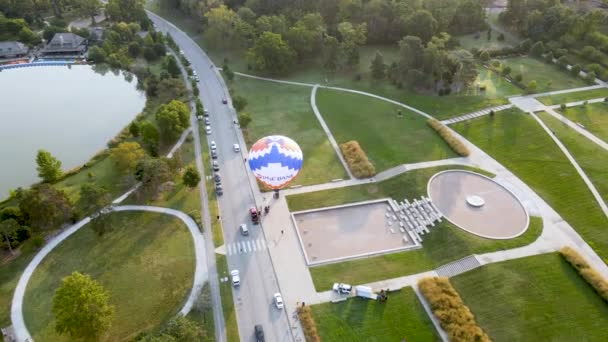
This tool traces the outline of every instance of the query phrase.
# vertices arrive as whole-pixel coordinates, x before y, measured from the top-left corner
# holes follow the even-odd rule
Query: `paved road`
[[[225,86],[212,63],[198,45],[183,32],[165,20],[149,12],[150,17],[160,31],[170,33],[201,79],[199,86],[201,90],[200,96],[206,109],[210,110],[212,133],[207,139],[217,142],[221,176],[225,195],[218,200],[222,213],[222,221],[224,233],[224,239],[227,244],[245,244],[252,241],[265,238],[261,226],[252,226],[247,212],[248,208],[256,204],[247,169],[244,162],[244,155],[233,151],[233,144],[243,139],[238,135],[233,121],[236,117],[231,105],[223,105],[221,100],[228,97]],[[255,324],[263,324],[267,341],[289,341],[293,339],[285,312],[277,310],[273,305],[272,295],[279,290],[271,259],[267,250],[263,249],[255,252],[237,254],[228,256],[229,268],[240,270],[242,287],[234,290],[234,297],[241,341],[254,341],[253,330]],[[250,236],[244,237],[239,234],[237,229],[240,223],[248,223],[250,227]],[[228,275],[218,275],[223,278]]]

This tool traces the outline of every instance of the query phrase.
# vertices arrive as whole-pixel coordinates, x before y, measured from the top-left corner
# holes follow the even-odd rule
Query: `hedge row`
[[[368,178],[374,176],[376,172],[374,166],[368,159],[367,155],[362,149],[357,141],[350,141],[340,145],[341,152],[346,160],[350,169],[356,178]]]
[[[578,252],[570,247],[565,247],[560,250],[560,253],[564,259],[574,267],[587,283],[592,286],[595,290],[604,300],[608,302],[608,281],[604,278],[594,269],[587,262]]]
[[[307,306],[298,307],[297,311],[300,322],[304,332],[305,338],[307,342],[320,342],[321,340],[318,332],[317,327],[312,314],[312,310]]]
[[[491,341],[490,337],[478,326],[473,315],[469,309],[463,302],[459,295],[449,282],[448,278],[440,277],[435,277],[431,278],[423,278],[418,283],[421,292],[429,303],[434,315],[438,318],[442,327],[449,336],[450,341],[457,342],[465,342],[473,341],[484,342]]]
[[[429,119],[427,122],[446,142],[451,148],[455,152],[461,156],[469,156],[470,152],[468,148],[458,139],[451,132],[445,125],[438,121],[434,119]]]

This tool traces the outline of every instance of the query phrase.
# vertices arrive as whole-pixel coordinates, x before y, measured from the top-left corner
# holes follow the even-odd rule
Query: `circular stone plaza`
[[[434,175],[428,183],[428,194],[435,206],[444,217],[457,226],[466,231],[482,237],[494,239],[508,239],[516,237],[524,233],[528,227],[529,217],[521,202],[512,192],[488,177],[472,172],[460,170],[447,170]]]

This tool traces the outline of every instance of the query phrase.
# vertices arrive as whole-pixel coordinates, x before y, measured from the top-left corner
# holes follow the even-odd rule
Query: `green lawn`
[[[595,103],[582,106],[570,107],[563,111],[559,110],[563,115],[574,122],[581,123],[590,132],[603,140],[608,142],[608,105],[603,103]]]
[[[436,341],[440,340],[432,323],[411,287],[407,287],[395,292],[390,293],[388,301],[384,303],[356,297],[340,303],[326,303],[311,306],[312,311],[322,340],[327,342],[358,341]]]
[[[468,95],[484,95],[488,97],[500,98],[503,97],[521,94],[522,90],[508,81],[497,73],[489,69],[479,66],[478,68],[479,74],[474,84],[479,84],[481,87],[486,86],[486,91],[480,91],[476,89],[468,89]]]
[[[475,38],[476,34],[474,33],[456,36],[454,37],[459,41],[460,45],[463,49],[470,50],[474,48],[481,50],[495,50],[510,46],[512,46],[506,40],[500,41],[497,38],[500,33],[495,31],[492,32],[492,35],[490,40],[487,39],[487,31],[482,31],[477,39]]]
[[[239,336],[237,319],[233,299],[233,288],[230,281],[228,281],[219,283],[221,296],[221,303],[226,325],[226,333],[227,341],[232,342],[238,342],[240,338]],[[216,254],[216,261],[218,277],[220,278],[229,278],[227,259],[225,255]]]
[[[30,240],[28,240],[19,248],[21,255],[10,261],[4,262],[0,265],[0,326],[5,327],[10,325],[10,313],[12,297],[18,281],[23,271],[37,252],[32,245]]]
[[[319,89],[317,95],[317,104],[324,119],[328,125],[338,144],[353,140],[358,141],[370,160],[375,166],[377,172],[405,163],[411,163],[456,157],[456,155],[440,136],[428,126],[426,118],[388,102],[361,95],[333,90]],[[402,117],[396,116],[400,110]]]
[[[553,105],[581,101],[594,99],[599,98],[604,98],[608,96],[608,89],[602,88],[568,93],[555,95],[545,96],[537,98],[540,102],[546,105]]]
[[[528,57],[514,57],[500,60],[503,65],[507,65],[511,67],[511,75],[515,75],[521,73],[523,77],[522,84],[526,85],[532,80],[537,80],[537,93],[587,86],[588,84],[580,78],[574,77],[555,66],[536,59]]]
[[[549,114],[544,112],[538,114],[539,116],[556,135],[558,139],[562,142],[589,178],[605,201],[608,201],[608,170],[606,166],[608,166],[608,152],[599,146]]]
[[[119,212],[110,214],[114,218],[113,231],[99,238],[90,227],[84,227],[60,245],[46,257],[34,273],[28,285],[24,302],[24,316],[29,329],[35,339],[42,341],[68,341],[68,338],[58,336],[54,330],[54,318],[51,310],[54,291],[59,287],[62,278],[75,271],[86,273],[99,282],[109,291],[111,304],[115,306],[115,314],[111,328],[103,340],[110,341],[131,339],[141,332],[157,328],[161,324],[175,315],[183,303],[192,285],[194,269],[194,251],[191,235],[179,219],[160,214]]]
[[[608,227],[608,219],[604,216],[592,195],[574,168],[548,135],[533,118],[516,109],[511,109],[497,113],[494,117],[487,116],[472,121],[455,124],[451,127],[489,154],[514,173],[527,184],[561,215],[589,244],[604,260],[608,262],[608,241],[606,237],[606,227]]]
[[[608,305],[594,291],[558,253],[550,253],[488,265],[449,279],[466,304],[474,314],[478,323],[490,336],[495,342],[504,341],[605,341],[608,334]]]
[[[445,220],[423,237],[423,248],[417,250],[390,254],[309,268],[317,291],[328,290],[336,280],[356,284],[366,283],[413,274],[433,269],[444,264],[472,254],[479,254],[492,251],[508,249],[526,245],[536,240],[542,231],[542,219],[531,216],[530,226],[527,232],[518,238],[507,240],[494,240],[477,237],[454,226]],[[288,196],[287,200],[291,211],[296,211],[387,197],[398,199],[413,199],[426,193],[426,184],[432,175],[446,169],[472,169],[468,168],[448,166],[416,170],[411,171],[377,184],[368,184],[303,194]]]
[[[304,156],[304,163],[301,171],[292,184],[308,185],[328,182],[334,179],[347,177],[346,172],[310,106],[310,98],[311,88],[279,84],[246,78],[238,77],[232,85],[236,93],[247,98],[248,104],[244,111],[251,113],[253,119],[246,131],[245,137],[249,146],[263,136],[279,134],[287,136],[295,140],[301,146]]]

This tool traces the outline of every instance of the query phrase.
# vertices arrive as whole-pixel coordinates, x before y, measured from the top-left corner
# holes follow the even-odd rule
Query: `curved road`
[[[259,323],[263,326],[267,341],[294,341],[285,310],[279,310],[274,307],[272,295],[280,291],[273,265],[268,250],[264,248],[253,251],[251,246],[255,245],[260,246],[263,241],[267,247],[265,236],[261,225],[253,226],[248,216],[248,208],[261,205],[254,194],[255,182],[252,186],[250,175],[244,162],[244,152],[239,153],[233,152],[233,143],[240,143],[244,149],[243,139],[234,123],[236,114],[232,106],[222,104],[222,99],[226,98],[230,104],[230,98],[223,80],[212,62],[201,48],[185,33],[166,20],[148,11],[148,15],[159,31],[170,34],[200,78],[200,97],[205,107],[210,113],[212,132],[207,138],[217,143],[218,159],[224,195],[218,199],[222,214],[222,221],[225,244],[232,246],[245,246],[242,252],[227,255],[230,270],[239,269],[241,278],[241,286],[232,290],[241,341],[254,341],[254,326]],[[238,234],[238,226],[246,222],[250,228],[250,235],[245,237]],[[215,334],[218,341],[225,341],[224,330]],[[229,276],[225,274],[219,274],[220,279]],[[213,282],[214,274],[210,274],[210,282]]]
[[[40,250],[24,271],[19,280],[14,293],[11,308],[11,320],[17,341],[31,341],[33,340],[25,324],[23,314],[23,300],[28,283],[35,270],[46,256],[56,247],[67,238],[91,221],[91,217],[86,217],[54,238]],[[142,206],[126,205],[122,206],[113,207],[111,211],[140,211],[153,212],[175,216],[184,222],[188,228],[193,238],[195,253],[195,273],[193,279],[193,286],[186,302],[180,311],[181,314],[186,315],[191,309],[194,302],[198,297],[207,276],[206,262],[204,258],[205,255],[204,242],[198,226],[191,217],[184,213],[173,209],[149,206]]]

